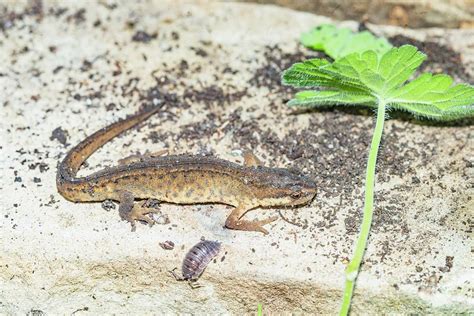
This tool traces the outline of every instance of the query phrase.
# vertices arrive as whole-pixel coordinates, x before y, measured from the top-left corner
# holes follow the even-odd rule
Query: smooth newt
[[[157,112],[160,108],[156,107],[141,112],[103,128],[85,139],[70,151],[58,167],[57,176],[57,188],[59,193],[67,199],[74,202],[90,202],[111,199],[119,202],[119,213],[122,219],[130,222],[135,231],[135,220],[144,221],[152,225],[154,220],[146,215],[157,210],[141,206],[134,200],[153,198],[161,201],[179,204],[218,203],[230,205],[236,207],[226,219],[225,226],[231,229],[269,233],[262,226],[277,219],[276,217],[258,221],[247,221],[240,218],[249,210],[259,207],[282,206],[294,206],[307,203],[312,200],[316,193],[316,184],[304,176],[293,173],[286,169],[270,168],[259,165],[258,159],[251,154],[246,155],[244,166],[217,158],[191,155],[174,155],[149,158],[123,165],[107,168],[84,177],[77,177],[77,172],[88,157],[106,143],[123,132],[135,126]]]

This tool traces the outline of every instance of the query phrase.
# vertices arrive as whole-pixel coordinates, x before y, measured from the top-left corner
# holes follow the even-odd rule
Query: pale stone
[[[163,313],[228,314],[255,313],[260,302],[265,312],[337,313],[341,299],[345,267],[357,235],[362,205],[365,159],[374,121],[371,115],[334,110],[290,115],[284,101],[292,95],[268,85],[256,86],[252,80],[258,70],[272,70],[266,53],[278,55],[276,45],[285,53],[315,54],[297,46],[300,33],[330,19],[277,7],[227,3],[123,2],[114,7],[114,2],[56,2],[44,3],[43,14],[24,15],[21,19],[5,20],[7,28],[0,36],[1,175],[0,260],[0,314],[18,314],[42,311],[47,314],[159,314]],[[353,308],[354,314],[413,314],[473,312],[472,258],[473,170],[474,157],[472,125],[452,126],[427,125],[397,117],[387,121],[379,162],[374,224],[361,274],[358,279]],[[89,166],[80,171],[81,176],[114,164],[120,159],[137,152],[155,152],[167,147],[171,153],[192,153],[212,151],[221,158],[237,161],[239,151],[252,149],[267,165],[298,168],[314,176],[321,188],[312,204],[295,210],[279,210],[286,217],[268,226],[269,236],[222,228],[231,207],[219,205],[161,205],[161,211],[169,216],[170,224],[150,227],[139,225],[133,234],[128,224],[120,220],[116,210],[105,211],[99,203],[72,204],[57,194],[55,182],[56,165],[71,147],[94,131],[138,109],[144,102],[157,103],[160,97],[152,87],[180,96],[187,90],[189,107],[171,107],[172,116],[155,115],[145,126],[113,141],[88,160]],[[173,278],[167,271],[180,266],[184,255],[202,237],[222,242],[222,250],[215,263],[210,264],[199,282],[204,286],[195,290]],[[387,36],[402,34],[444,43],[461,53],[467,71],[473,75],[474,32],[441,29],[413,31],[392,27],[370,26],[375,32]],[[246,218],[265,218],[279,213],[277,208],[249,211]],[[232,95],[230,102],[217,101],[206,106],[206,95]],[[67,133],[66,147],[51,135],[58,126]],[[138,30],[151,36],[149,43],[132,41]],[[162,249],[158,243],[170,240],[176,245],[173,250]],[[309,135],[306,139],[286,138],[294,132]],[[153,132],[163,136],[152,143]],[[214,85],[225,93],[208,90]],[[17,2],[17,13],[25,11]],[[139,93],[148,97],[147,101],[139,99]],[[356,22],[345,22],[353,28]]]

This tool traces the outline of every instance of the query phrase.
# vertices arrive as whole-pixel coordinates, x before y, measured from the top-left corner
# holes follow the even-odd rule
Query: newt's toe
[[[253,231],[260,232],[267,236],[268,232],[263,226],[274,221],[278,219],[279,218],[275,216],[264,220],[252,221],[239,220],[235,222],[226,222],[226,227],[231,229],[247,231]]]
[[[137,205],[135,205],[132,210],[126,216],[126,220],[131,223],[132,228],[132,232],[136,230],[136,221],[146,222],[149,226],[154,226],[155,222],[148,214],[152,213],[156,213],[160,211],[159,210],[154,208],[150,208]]]

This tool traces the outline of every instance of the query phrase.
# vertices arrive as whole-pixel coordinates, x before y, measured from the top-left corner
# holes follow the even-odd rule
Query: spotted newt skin
[[[269,233],[262,226],[275,220],[275,217],[259,221],[248,221],[241,219],[246,212],[257,207],[286,206],[294,206],[307,203],[313,199],[316,193],[316,184],[306,177],[291,172],[286,169],[270,168],[259,165],[258,159],[249,152],[245,157],[244,166],[217,158],[191,155],[173,155],[161,157],[148,157],[123,165],[107,168],[84,177],[76,177],[77,172],[88,157],[106,143],[123,132],[140,123],[160,109],[156,107],[141,112],[103,128],[85,139],[70,151],[59,165],[56,179],[58,192],[67,199],[74,202],[91,202],[111,199],[119,202],[119,213],[122,219],[130,222],[135,231],[135,221],[145,221],[151,225],[155,222],[147,215],[157,210],[141,206],[134,201],[151,198],[166,202],[179,204],[218,203],[230,205],[235,207],[226,220],[225,226],[231,229]]]

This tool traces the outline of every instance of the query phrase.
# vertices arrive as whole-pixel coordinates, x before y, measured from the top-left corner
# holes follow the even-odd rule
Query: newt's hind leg
[[[268,232],[263,226],[274,221],[279,218],[275,216],[264,220],[252,221],[241,220],[240,218],[247,212],[249,211],[249,208],[241,206],[239,206],[233,210],[226,220],[225,226],[231,229],[247,231],[253,231],[260,232],[267,236]]]
[[[159,212],[158,209],[137,204],[134,203],[134,198],[133,194],[127,191],[125,191],[120,193],[119,198],[119,214],[122,220],[130,222],[132,231],[136,231],[136,221],[143,221],[147,223],[151,226],[156,222],[146,214]]]
[[[263,164],[259,158],[255,156],[252,152],[248,151],[245,151],[243,155],[244,161],[244,166],[251,167],[253,167],[262,166]]]
[[[118,160],[118,164],[121,165],[126,165],[132,163],[145,161],[151,159],[162,156],[166,154],[168,154],[168,149],[163,149],[158,151],[150,153],[151,152],[147,152],[144,154],[133,154],[122,159]]]

